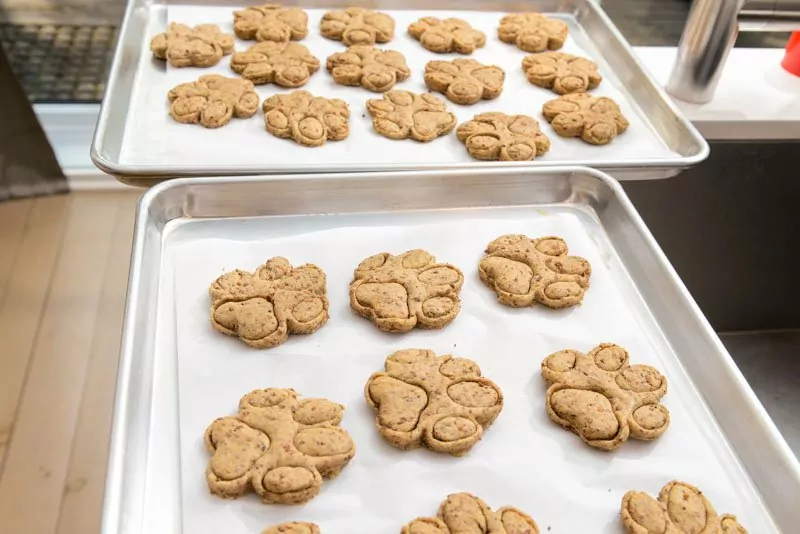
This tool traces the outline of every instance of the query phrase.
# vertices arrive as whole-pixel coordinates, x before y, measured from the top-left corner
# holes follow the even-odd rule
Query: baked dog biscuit
[[[666,431],[670,421],[669,412],[659,401],[667,393],[667,381],[659,371],[647,365],[628,365],[629,355],[624,348],[614,344],[603,343],[586,355],[571,349],[555,352],[543,360],[541,367],[541,373],[549,387],[546,394],[546,407],[551,420],[576,434],[590,446],[604,450],[613,450],[621,446],[629,437],[642,440],[652,440],[658,438]]]
[[[328,39],[340,41],[349,46],[354,45],[373,45],[377,43],[387,43],[393,38],[395,23],[393,18],[386,14],[357,7],[351,7],[341,11],[331,11],[324,14],[320,26],[321,34]]]
[[[465,144],[468,152],[473,158],[482,160],[519,161],[532,160],[536,157],[544,154],[550,149],[550,139],[540,131],[538,122],[531,117],[523,115],[508,115],[497,112],[477,114],[473,119],[458,126],[456,133],[459,140]]]
[[[543,106],[542,112],[547,121],[551,123],[557,134],[563,137],[579,137],[585,142],[595,145],[602,145],[610,143],[616,136],[625,132],[629,125],[616,102],[606,97],[595,97],[585,93],[571,93],[547,102]]]
[[[355,455],[355,445],[347,432],[339,427],[344,407],[325,399],[298,399],[298,394],[292,389],[269,388],[251,391],[240,400],[238,415],[218,418],[206,429],[204,439],[207,450],[212,455],[206,470],[206,480],[211,493],[224,498],[236,498],[253,489],[266,504],[299,504],[309,501],[319,493],[323,478],[334,478]]]
[[[451,132],[455,126],[457,121],[455,115],[447,111],[445,102],[429,93],[418,94],[407,91],[394,90],[383,94],[383,99],[371,99],[367,101],[367,108],[373,119],[373,126],[376,132],[385,137],[396,140],[400,140],[408,138],[423,142],[428,142]]]
[[[281,138],[290,138],[299,144],[311,147],[324,145],[326,140],[339,141],[347,137],[349,133],[349,109],[347,103],[339,99],[330,99],[314,96],[309,92],[300,90],[287,94],[273,95],[264,101],[263,106],[266,128],[269,133]]]
[[[487,100],[497,98],[501,94],[505,77],[504,71],[496,66],[486,66],[472,59],[456,59],[452,61],[431,61],[426,64],[424,79],[428,89],[442,93],[451,101],[458,104],[467,105],[476,103],[483,99]]]
[[[535,85],[549,89],[558,94],[564,94],[582,92],[596,88],[603,79],[597,70],[597,64],[585,58],[560,52],[544,52],[539,54],[528,55],[523,59],[522,68],[529,82]]]
[[[311,75],[319,70],[320,64],[318,59],[312,55],[306,47],[298,43],[265,41],[253,45],[243,52],[236,53],[232,56],[230,64],[232,70],[243,77],[258,85],[272,83],[284,87],[299,87],[306,84],[309,80]]]
[[[320,534],[320,530],[317,524],[306,522],[289,522],[271,526],[264,530],[261,534]]]
[[[568,256],[568,248],[564,240],[558,237],[545,237],[533,239],[523,235],[505,235],[494,240],[487,247],[486,254],[479,264],[479,274],[482,281],[496,292],[500,303],[512,307],[523,307],[532,306],[537,303],[553,308],[562,308],[576,305],[581,302],[588,286],[591,273],[591,267],[588,261],[576,256]]]
[[[176,121],[189,124],[199,124],[207,128],[219,128],[229,123],[232,117],[241,118],[248,118],[254,115],[258,108],[259,98],[251,81],[225,77],[218,75],[212,74],[201,76],[197,81],[181,84],[169,91],[168,96],[170,103],[170,116]]]
[[[381,434],[392,446],[405,450],[415,449],[423,445],[431,450],[458,456],[466,454],[481,438],[484,432],[494,421],[503,408],[503,395],[495,383],[482,377],[478,365],[473,361],[448,355],[438,357],[430,350],[408,349],[394,352],[385,360],[385,371],[373,374],[365,386],[366,402],[377,412],[377,426]]]
[[[623,496],[621,508],[621,518],[627,534],[747,534],[747,530],[737,521],[736,516],[727,514],[718,516],[712,505],[699,489],[687,483],[674,480],[665,485],[661,490],[657,500],[646,493],[637,491],[629,491]]]
[[[494,512],[480,498],[468,493],[450,494],[440,506],[437,517],[424,517],[418,518],[409,523],[402,528],[401,534],[540,534],[536,522],[528,515],[515,507],[504,507]]]
[[[542,52],[548,50],[557,50],[563,47],[568,33],[568,26],[562,21],[551,19],[541,14],[531,12],[505,15],[501,20],[498,30],[498,37],[503,42],[516,45],[519,49],[529,52]]]
[[[337,84],[349,86],[361,86],[368,90],[375,92],[384,92],[389,90],[397,83],[406,80],[411,74],[403,55],[399,52],[390,50],[381,50],[369,45],[353,45],[343,52],[339,52],[332,55],[327,59],[327,68]]]
[[[256,348],[267,348],[274,347],[284,342],[290,334],[311,334],[328,320],[328,301],[326,297],[326,274],[317,266],[308,264],[295,268],[283,257],[274,257],[259,267],[254,273],[238,270],[223,274],[210,287],[209,292],[212,300],[211,313],[211,323],[215,329],[227,335],[236,336],[249,346]]]
[[[455,18],[440,19],[435,17],[424,17],[409,26],[408,32],[414,39],[418,40],[423,47],[430,51],[438,53],[447,53],[454,52],[462,54],[471,54],[478,48],[482,48],[486,42],[486,35],[482,31],[475,29],[467,22],[461,19]]]
[[[443,328],[454,320],[460,310],[460,292],[464,279],[460,270],[449,264],[436,263],[436,259],[424,250],[415,249],[396,256],[386,253],[377,254],[362,261],[355,270],[353,280],[350,285],[350,301],[352,309],[362,316],[372,321],[381,330],[389,332],[407,332],[416,327],[434,329]]]
[[[231,53],[234,48],[233,36],[221,32],[218,26],[211,24],[204,24],[193,27],[177,23],[171,23],[167,32],[158,34],[151,40],[150,48],[155,58],[169,61],[170,65],[174,67],[209,67],[217,64],[223,56]]]
[[[233,12],[234,20],[234,32],[240,39],[247,40],[286,42],[292,40],[300,40],[306,37],[308,31],[307,24],[308,20],[307,15],[302,9],[271,4],[259,6],[253,6]]]

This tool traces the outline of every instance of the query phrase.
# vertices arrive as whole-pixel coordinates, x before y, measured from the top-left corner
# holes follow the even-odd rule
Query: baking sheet
[[[301,42],[321,61],[321,68],[303,88],[314,95],[341,98],[350,105],[350,136],[345,140],[310,149],[284,139],[279,139],[266,132],[261,111],[248,120],[233,119],[223,129],[213,130],[175,122],[168,114],[167,92],[178,84],[195,80],[201,75],[213,73],[238,77],[229,67],[230,55],[213,68],[173,68],[147,54],[142,56],[120,154],[120,164],[159,167],[187,165],[212,168],[223,166],[262,166],[266,169],[291,169],[309,172],[334,166],[440,164],[474,162],[454,133],[426,144],[410,140],[392,141],[375,133],[365,106],[366,99],[382,97],[365,89],[336,85],[325,67],[326,57],[347,48],[339,42],[326,39],[319,34],[319,21],[326,9],[308,9],[309,35]],[[459,124],[482,112],[497,111],[513,114],[527,114],[536,118],[552,142],[550,152],[535,161],[547,164],[581,161],[599,165],[629,160],[646,161],[681,157],[668,148],[604,62],[602,56],[571,15],[561,14],[552,15],[570,24],[570,34],[562,51],[591,58],[599,63],[604,80],[591,94],[610,97],[619,103],[630,124],[629,130],[609,145],[600,147],[591,146],[579,140],[560,138],[541,116],[541,105],[559,95],[528,83],[521,69],[521,60],[528,54],[497,39],[497,26],[504,12],[452,11],[387,11],[396,21],[395,39],[380,47],[402,51],[413,74],[395,88],[426,93],[423,75],[427,61],[471,57],[485,64],[497,64],[507,73],[503,94],[497,99],[464,107],[447,101],[448,109],[457,116]],[[470,56],[430,53],[406,33],[407,26],[422,16],[455,17],[463,18],[487,34],[487,45]],[[233,33],[232,8],[213,6],[168,6],[167,21],[189,24],[215,23],[225,32]],[[293,91],[271,84],[256,87],[262,100],[273,94]],[[255,42],[236,39],[236,49],[242,51]]]
[[[633,304],[639,297],[597,220],[579,207],[522,208],[186,221],[178,223],[167,236],[164,272],[174,272],[178,365],[182,532],[251,534],[275,523],[292,520],[315,520],[326,534],[394,532],[417,516],[435,515],[439,504],[449,492],[469,491],[480,496],[494,509],[507,504],[522,508],[536,519],[542,533],[623,532],[618,518],[621,496],[630,488],[656,495],[663,484],[676,477],[701,487],[720,513],[735,513],[751,532],[775,532],[774,526],[736,457],[729,450],[717,425],[676,358],[659,338],[645,309]],[[265,387],[293,387],[306,397],[324,397],[347,406],[342,424],[357,444],[356,456],[335,480],[324,481],[320,495],[303,506],[262,505],[254,493],[230,502],[210,495],[203,474],[209,458],[202,441],[203,431],[217,417],[234,414],[240,397],[251,390]],[[452,458],[425,450],[397,451],[384,442],[374,427],[374,414],[363,399],[364,383],[392,351],[417,347],[474,359],[505,394],[505,408],[479,444],[464,458]],[[619,343],[630,351],[632,362],[659,367],[670,383],[664,402],[671,412],[671,428],[655,442],[630,441],[612,454],[594,450],[550,421],[544,408],[545,386],[538,371],[542,358],[554,351],[571,347],[585,352],[604,341]],[[292,336],[278,348],[259,352],[213,330],[208,323],[208,286],[219,274],[238,267],[251,270],[276,254],[289,258],[295,265],[314,262],[327,272],[330,321],[312,336]],[[415,331],[401,335],[383,333],[349,309],[348,287],[354,267],[365,257],[383,251],[399,253],[412,248],[425,248],[441,261],[455,264],[465,273],[462,310],[454,322],[441,331]],[[513,309],[499,305],[477,276],[476,267],[486,243],[505,233],[563,236],[573,253],[587,258],[593,266],[591,286],[581,307],[559,311],[541,308]]]

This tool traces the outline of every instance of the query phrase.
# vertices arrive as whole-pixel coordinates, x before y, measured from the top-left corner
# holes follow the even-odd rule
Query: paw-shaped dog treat
[[[542,52],[546,50],[557,50],[563,47],[568,33],[568,27],[564,22],[552,19],[538,13],[518,13],[504,16],[501,20],[498,30],[498,37],[503,42],[516,45],[519,49],[529,52]]]
[[[523,59],[522,68],[529,82],[535,85],[550,89],[555,93],[562,94],[584,92],[597,87],[602,80],[602,77],[597,70],[597,64],[585,58],[560,52],[546,52],[527,56]]]
[[[385,372],[373,373],[364,389],[367,403],[377,412],[377,426],[383,437],[395,447],[409,451],[422,445],[431,450],[460,456],[468,452],[481,438],[484,432],[494,421],[504,406],[502,393],[494,382],[482,377],[478,365],[473,361],[448,355],[437,357],[432,350],[406,349],[391,354],[385,361]]]
[[[482,99],[487,100],[497,98],[502,92],[505,75],[504,71],[496,66],[486,66],[472,59],[456,59],[452,61],[432,61],[426,64],[424,79],[428,89],[442,93],[451,101],[458,104],[467,105],[476,103]]]
[[[308,31],[307,24],[308,20],[307,15],[302,9],[271,4],[260,6],[253,6],[240,10],[234,11],[234,32],[240,39],[247,40],[286,42],[292,40],[300,40],[306,37]]]
[[[460,125],[456,131],[458,139],[465,144],[468,152],[473,158],[481,160],[519,161],[531,160],[546,153],[550,147],[550,140],[540,129],[537,121],[531,117],[523,115],[508,115],[497,112],[477,114],[473,119]]]
[[[658,402],[667,393],[667,381],[656,368],[645,365],[629,365],[629,352],[617,345],[605,343],[594,348],[588,355],[569,349],[556,352],[544,359],[541,366],[541,374],[549,386],[546,395],[546,407],[551,420],[576,434],[590,446],[605,450],[614,450],[630,438],[645,440],[652,440],[661,436],[670,423],[669,411]]]
[[[494,512],[480,498],[468,493],[450,494],[440,506],[437,517],[421,517],[412,521],[402,528],[401,534],[540,534],[536,522],[528,515],[515,507],[504,507]]]
[[[198,25],[193,28],[180,23],[171,23],[167,32],[156,35],[151,41],[150,48],[155,58],[169,61],[170,65],[174,67],[209,67],[217,64],[223,56],[231,53],[234,48],[233,36],[221,32],[218,26],[211,24]]]
[[[240,400],[237,416],[217,418],[205,431],[206,448],[212,456],[206,471],[206,478],[211,493],[226,498],[236,498],[253,489],[265,503],[298,504],[308,501],[319,493],[323,478],[333,478],[345,467],[355,453],[355,445],[347,432],[339,427],[344,407],[325,399],[311,399],[299,400],[296,392],[291,389],[269,388],[250,392]]]
[[[571,93],[547,102],[543,106],[542,112],[547,121],[550,122],[557,134],[563,137],[579,137],[587,143],[595,145],[602,145],[610,143],[616,136],[625,132],[629,125],[616,102],[606,97],[595,97],[585,93]]]
[[[408,33],[422,45],[427,50],[438,53],[448,53],[453,52],[463,54],[472,54],[476,49],[484,46],[486,42],[486,35],[482,31],[475,29],[467,22],[461,19],[455,18],[440,19],[435,17],[424,17],[409,26]]]
[[[403,55],[399,52],[390,50],[381,50],[369,45],[355,45],[349,47],[346,51],[333,54],[327,60],[327,68],[337,84],[349,86],[361,86],[368,90],[375,92],[384,92],[389,90],[397,83],[406,80],[411,74]]]
[[[387,43],[394,37],[395,20],[387,14],[358,7],[351,7],[341,11],[331,11],[324,14],[320,26],[321,34],[328,39],[340,41],[349,46],[354,45],[373,45],[377,43]]]
[[[306,91],[295,91],[288,94],[273,95],[264,101],[263,106],[266,128],[271,134],[281,138],[290,138],[299,144],[310,147],[321,146],[328,140],[339,141],[347,137],[349,133],[349,107],[343,100],[317,97]]]
[[[211,323],[215,329],[225,334],[238,337],[246,344],[256,348],[269,348],[282,344],[290,334],[311,334],[328,320],[328,301],[326,297],[326,274],[317,266],[308,264],[295,268],[284,258],[275,256],[252,273],[238,269],[220,276],[209,288],[212,303],[211,310]]]
[[[199,124],[207,128],[219,128],[229,123],[232,117],[245,119],[253,116],[258,108],[259,98],[251,81],[232,78],[228,78],[218,75],[203,75],[195,82],[181,84],[169,91],[168,96],[170,103],[170,115],[176,121],[189,124]]]
[[[685,482],[671,481],[662,488],[657,500],[646,493],[637,491],[629,491],[623,496],[621,508],[621,518],[627,534],[747,534],[747,530],[737,521],[735,516],[726,514],[719,517],[710,502],[699,489]]]
[[[254,45],[243,52],[237,52],[232,56],[230,64],[232,70],[243,77],[258,85],[272,83],[284,87],[299,87],[307,83],[311,75],[318,71],[320,65],[319,60],[311,54],[305,46],[297,43],[288,43],[265,41]]]
[[[482,281],[496,292],[500,303],[512,307],[526,307],[539,303],[552,308],[562,308],[576,305],[581,302],[588,286],[591,273],[591,267],[588,261],[576,256],[568,256],[568,249],[564,240],[558,237],[545,237],[533,239],[523,235],[505,235],[494,240],[487,247],[485,256],[479,263],[479,274]]]
[[[391,332],[407,332],[416,326],[423,328],[442,328],[454,320],[460,310],[460,292],[464,279],[460,270],[449,264],[436,263],[435,258],[424,250],[416,249],[397,256],[386,253],[377,254],[362,261],[354,272],[354,278],[350,285],[350,306],[360,315],[373,321],[380,330]]]
[[[373,126],[376,132],[390,139],[399,140],[410,138],[422,142],[428,142],[451,132],[455,126],[457,121],[455,115],[447,111],[445,102],[438,98],[428,93],[419,94],[407,91],[394,90],[384,94],[382,99],[371,99],[367,101],[367,108],[373,119]]]
[[[263,530],[261,534],[320,534],[319,526],[314,523],[308,522],[290,522],[286,523],[283,523],[266,528],[268,529]]]

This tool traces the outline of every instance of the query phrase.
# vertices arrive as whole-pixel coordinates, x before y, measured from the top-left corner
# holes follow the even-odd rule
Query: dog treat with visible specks
[[[170,103],[170,116],[178,122],[189,124],[199,124],[207,128],[219,128],[229,123],[232,117],[245,119],[253,116],[258,108],[259,98],[254,89],[253,83],[247,80],[228,78],[219,75],[212,74],[202,76],[195,82],[183,83],[170,90],[168,94],[168,99]]]
[[[367,108],[373,119],[373,127],[378,134],[393,140],[400,140],[409,138],[423,142],[428,142],[451,132],[456,125],[457,120],[455,115],[446,109],[446,103],[432,94],[426,93],[419,94],[407,91],[394,90],[383,94],[383,99],[371,99],[367,101]]]
[[[585,142],[595,145],[603,145],[612,142],[615,137],[625,132],[629,125],[616,102],[606,97],[595,97],[585,93],[571,93],[547,102],[543,106],[542,112],[547,121],[550,122],[557,134],[563,137],[579,137]]]
[[[241,398],[237,416],[217,418],[206,430],[204,439],[207,450],[212,455],[206,471],[206,479],[211,493],[224,498],[236,498],[253,489],[265,503],[283,504],[299,504],[309,501],[319,493],[323,478],[334,478],[355,455],[355,445],[347,432],[338,426],[341,421],[344,407],[325,399],[298,399],[298,394],[292,389],[269,388],[253,391]]]
[[[394,36],[394,30],[395,24],[394,19],[387,14],[358,7],[350,7],[344,10],[327,12],[323,15],[320,27],[321,33],[326,38],[339,41],[348,46],[357,45],[373,45],[377,43],[388,43]]]
[[[424,17],[409,26],[408,31],[409,35],[420,42],[425,49],[437,53],[448,53],[453,52],[463,54],[471,54],[478,48],[482,48],[486,42],[486,35],[482,31],[475,29],[467,22],[461,19],[455,18],[440,19],[435,17]]]
[[[538,86],[549,89],[558,94],[565,94],[583,92],[597,87],[603,79],[597,69],[597,64],[585,58],[560,52],[544,52],[544,53],[528,55],[523,59],[522,68],[529,82]]]
[[[629,491],[623,497],[621,507],[621,518],[627,534],[747,534],[747,530],[737,521],[736,516],[727,514],[718,516],[711,503],[699,489],[685,482],[674,480],[665,485],[661,490],[657,500],[646,493],[637,491]]]
[[[204,24],[193,27],[172,22],[166,32],[158,34],[151,39],[150,48],[155,58],[168,61],[172,67],[210,67],[216,65],[224,55],[231,54],[234,48],[233,36],[221,32],[218,26],[213,24]]]
[[[496,239],[489,244],[479,265],[479,274],[482,281],[497,293],[498,300],[501,304],[512,307],[523,307],[532,306],[538,303],[553,308],[563,308],[580,304],[589,285],[591,267],[588,261],[576,256],[569,256],[567,244],[562,238],[553,236],[532,239],[524,235],[505,235]]]
[[[355,270],[353,280],[350,285],[350,301],[352,309],[362,316],[370,320],[381,330],[389,332],[407,332],[416,327],[432,329],[443,328],[455,319],[461,307],[459,294],[464,280],[463,273],[453,265],[437,263],[435,257],[423,250],[415,249],[396,256],[386,253],[377,254],[362,261]]]
[[[319,60],[311,54],[305,46],[297,43],[264,41],[253,45],[243,52],[237,52],[232,56],[230,64],[232,70],[257,85],[273,83],[280,86],[292,88],[304,85],[309,81],[311,75],[318,71],[320,66]]]
[[[550,147],[550,139],[541,132],[538,121],[525,115],[508,115],[497,112],[477,114],[473,119],[458,126],[456,133],[459,140],[465,144],[468,152],[473,158],[481,160],[522,161],[532,160],[546,153]]]
[[[481,376],[480,368],[474,361],[446,355],[437,358],[433,350],[408,349],[395,352],[385,359],[385,371],[372,374],[365,388],[365,398],[377,414],[377,426],[381,434],[392,446],[405,450],[413,449],[424,446],[431,450],[458,456],[466,454],[481,438],[484,432],[494,421],[503,408],[503,395],[495,383]]]
[[[307,15],[302,9],[271,4],[259,6],[253,6],[240,10],[234,11],[234,32],[240,39],[247,40],[282,42],[293,40],[300,40],[306,37],[308,31],[307,24],[308,20]]]
[[[468,493],[450,494],[440,506],[437,517],[420,517],[410,522],[402,528],[401,534],[540,534],[536,522],[528,515],[515,507],[503,507],[496,511],[492,511],[480,498]]]
[[[566,23],[550,18],[538,13],[529,12],[512,14],[507,15],[502,18],[498,29],[498,37],[503,42],[516,45],[519,49],[529,52],[543,52],[547,50],[557,50],[563,47],[568,33],[568,27]]]
[[[475,104],[481,100],[495,99],[501,94],[505,77],[504,71],[495,65],[487,66],[472,59],[463,59],[459,58],[451,61],[431,61],[426,64],[424,79],[428,88],[443,94],[452,102],[463,105]]]
[[[289,522],[271,526],[264,530],[261,534],[320,534],[320,530],[317,524],[309,522]]]
[[[381,50],[369,45],[355,45],[350,47],[346,51],[333,54],[327,60],[327,68],[337,84],[349,86],[360,86],[374,92],[384,92],[390,90],[396,83],[404,81],[411,75],[403,55],[399,52],[391,50]]]
[[[211,313],[211,323],[216,330],[231,336],[236,336],[249,346],[256,348],[269,348],[282,344],[291,334],[311,334],[328,320],[328,301],[326,295],[326,274],[316,265],[306,264],[295,268],[283,257],[274,257],[259,267],[254,273],[238,270],[223,274],[210,287],[209,292],[212,300]]]
[[[324,145],[326,141],[340,141],[349,135],[349,109],[347,103],[339,99],[330,99],[314,96],[309,92],[300,90],[287,94],[273,95],[264,101],[263,107],[266,129],[273,135],[280,138],[290,138],[302,146],[315,147]]]
[[[668,410],[659,402],[667,391],[667,379],[655,368],[645,365],[629,365],[629,353],[623,347],[607,342],[596,347],[587,355],[575,350],[568,349],[556,352],[546,357],[541,366],[541,374],[549,386],[546,395],[546,407],[551,420],[576,434],[588,445],[603,450],[615,450],[630,438],[642,440],[653,440],[661,436],[669,426],[670,418]]]

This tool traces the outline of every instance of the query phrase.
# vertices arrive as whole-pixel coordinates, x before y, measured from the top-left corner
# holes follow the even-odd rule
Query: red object
[[[796,76],[800,76],[800,32],[793,32],[786,47],[786,53],[781,65],[787,71]]]

